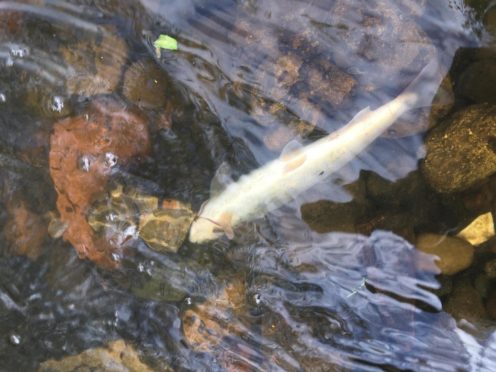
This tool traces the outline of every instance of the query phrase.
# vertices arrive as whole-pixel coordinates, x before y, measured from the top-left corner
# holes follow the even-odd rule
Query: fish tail
[[[437,60],[433,60],[426,65],[412,82],[407,87],[400,96],[408,97],[410,109],[428,107],[432,106],[432,102],[437,93],[440,88],[441,83],[444,77],[444,74]]]

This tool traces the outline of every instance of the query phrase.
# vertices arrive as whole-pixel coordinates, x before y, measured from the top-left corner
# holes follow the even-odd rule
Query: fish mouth
[[[209,218],[205,217],[197,216],[190,229],[189,236],[190,242],[198,244],[213,240],[220,237],[225,233],[221,225]]]

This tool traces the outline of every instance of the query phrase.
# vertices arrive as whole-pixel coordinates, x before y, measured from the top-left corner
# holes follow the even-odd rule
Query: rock
[[[467,107],[451,116],[441,125],[433,129],[428,135],[426,141],[426,156],[421,166],[422,171],[429,184],[437,191],[443,193],[449,193],[466,190],[480,183],[496,171],[496,106],[481,104]]]
[[[104,189],[112,168],[116,162],[124,164],[132,158],[147,154],[150,148],[150,142],[146,122],[127,108],[112,100],[100,99],[93,102],[85,115],[65,119],[55,124],[50,140],[49,162],[50,172],[57,194],[57,207],[62,223],[69,225],[62,236],[73,245],[81,258],[87,258],[105,267],[115,267],[119,264],[115,260],[114,253],[119,255],[121,247],[110,246],[109,242],[98,240],[86,218],[89,206]]]
[[[123,93],[126,98],[137,105],[144,108],[152,108],[165,107],[168,96],[172,95],[170,91],[172,85],[165,73],[152,59],[146,59],[135,62],[126,70],[123,85]]]
[[[354,202],[342,203],[337,203],[325,200],[321,200],[316,202],[304,204],[301,207],[301,212],[302,218],[309,226],[313,230],[319,233],[325,233],[333,231],[346,232],[357,232],[355,225],[360,214],[360,208],[358,204]]]
[[[484,266],[484,271],[487,277],[491,279],[496,279],[496,259],[492,259],[492,260],[487,261]]]
[[[22,31],[24,26],[23,13],[18,11],[14,11],[3,9],[0,15],[0,37],[3,39],[6,34],[9,39],[12,35],[16,35]]]
[[[96,348],[87,350],[77,355],[66,357],[60,360],[48,360],[40,364],[38,372],[70,372],[75,371],[86,372],[95,371],[118,372],[152,372],[152,369],[139,360],[139,355],[134,348],[122,340],[118,340],[111,343],[106,348]]]
[[[440,286],[439,288],[434,290],[433,292],[439,297],[444,297],[448,295],[452,292],[453,288],[453,282],[452,277],[444,275],[440,275],[437,277],[438,283],[439,281]]]
[[[374,214],[366,218],[365,221],[361,221],[357,224],[356,229],[357,232],[365,235],[369,235],[376,230],[383,230],[390,231],[402,237],[409,242],[415,242],[414,221],[409,213],[403,213],[385,210],[379,211],[373,210]]]
[[[420,198],[425,194],[425,185],[420,173],[421,172],[415,171],[410,173],[405,177],[393,182],[385,179],[373,172],[367,172],[364,172],[367,195],[373,201],[382,206],[393,207],[397,207],[411,205],[417,203]]]
[[[456,236],[468,242],[473,245],[479,245],[485,242],[491,238],[495,235],[494,223],[492,213],[488,212],[478,217],[474,220]]]
[[[420,251],[438,256],[439,260],[437,264],[442,273],[446,275],[453,275],[467,268],[472,264],[474,253],[474,249],[472,245],[461,239],[455,237],[426,233],[427,234],[422,234],[417,237],[416,246]]]
[[[100,33],[95,38],[83,39],[80,36],[77,43],[63,46],[60,51],[68,68],[68,75],[66,79],[66,86],[69,93],[84,96],[90,96],[98,94],[111,93],[115,90],[120,80],[122,68],[127,59],[128,49],[125,42],[116,32],[111,29],[106,29],[102,28]]]
[[[184,335],[187,342],[195,351],[210,352],[214,351],[221,342],[224,337],[233,336],[244,333],[243,326],[236,321],[231,315],[231,311],[235,311],[245,306],[246,291],[245,282],[239,279],[235,280],[222,289],[218,295],[202,304],[197,305],[193,308],[186,310],[182,318],[182,326]]]
[[[490,34],[495,35],[496,35],[496,6],[494,3],[490,3],[491,5],[485,10],[483,18],[483,23],[485,27],[485,28]]]
[[[10,201],[7,205],[8,214],[10,218],[4,227],[3,231],[5,238],[9,243],[14,254],[26,256],[34,261],[41,253],[42,244],[47,234],[47,225],[43,218],[29,210],[24,202],[14,202]]]
[[[488,296],[488,298],[486,302],[486,310],[488,315],[491,319],[496,320],[496,291],[492,290]]]
[[[351,57],[354,65],[357,69],[368,72],[360,75],[360,84],[372,87],[372,90],[388,85],[392,87],[397,87],[399,82],[407,83],[412,77],[405,76],[404,71],[409,71],[412,75],[416,74],[429,62],[437,58],[437,50],[425,32],[415,23],[413,14],[418,14],[424,11],[424,4],[404,1],[399,2],[384,0],[379,0],[372,3],[366,0],[360,0],[352,3],[346,0],[337,0],[331,12],[329,22],[333,27],[333,36],[340,41],[333,50],[335,61],[338,65],[347,66]]]
[[[316,99],[332,105],[334,107],[338,107],[343,104],[345,100],[351,93],[357,82],[354,77],[344,71],[326,59],[321,58],[315,60],[312,64],[306,65],[301,70],[302,74],[301,78],[308,84],[308,87],[301,90],[311,99]]]
[[[444,310],[449,313],[458,320],[465,319],[471,322],[477,321],[487,316],[481,297],[475,288],[470,283],[467,278],[461,278],[454,283],[454,288],[452,293],[448,298],[444,305]]]
[[[496,103],[496,69],[495,65],[496,59],[496,51],[492,48],[472,48],[468,49],[463,49],[457,53],[453,65],[453,74],[455,78],[455,92],[458,97],[467,100],[471,103]]]

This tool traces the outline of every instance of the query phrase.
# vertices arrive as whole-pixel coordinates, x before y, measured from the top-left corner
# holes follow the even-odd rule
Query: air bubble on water
[[[107,152],[105,155],[105,163],[108,168],[112,168],[117,164],[118,158],[116,155],[110,152]]]
[[[0,103],[5,103],[6,101],[6,97],[4,93],[0,93]]]
[[[15,334],[11,334],[9,337],[9,341],[14,345],[19,345],[21,342],[21,337],[19,335]]]
[[[120,254],[114,252],[111,256],[113,261],[118,262],[122,261],[121,260],[121,255],[118,255]]]
[[[137,267],[138,271],[138,272],[143,273],[145,271],[145,267],[143,263],[140,262]]]
[[[10,53],[13,57],[22,58],[23,58],[29,54],[29,53],[28,49],[23,47],[17,46],[12,46],[10,49]]]
[[[261,296],[261,295],[257,293],[257,294],[254,295],[254,300],[256,305],[260,305],[262,301]]]
[[[136,226],[135,225],[131,225],[124,230],[123,233],[125,239],[126,241],[128,237],[132,238],[136,238],[138,234],[138,231]]]
[[[112,222],[116,220],[117,216],[118,215],[112,212],[111,212],[106,215],[106,219],[108,222]]]
[[[84,155],[79,158],[79,168],[86,172],[89,172],[91,165],[92,161],[91,157],[87,155]]]
[[[63,110],[64,106],[64,102],[62,97],[58,96],[54,96],[52,101],[51,108],[53,111],[61,113],[60,112]]]
[[[149,268],[146,268],[146,274],[150,276],[150,277],[153,276],[153,271],[151,267],[147,267]]]

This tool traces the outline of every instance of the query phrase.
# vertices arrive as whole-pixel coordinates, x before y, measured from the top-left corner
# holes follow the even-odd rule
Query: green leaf
[[[167,35],[161,34],[157,40],[155,40],[154,44],[153,44],[155,48],[158,48],[170,50],[177,50],[178,48],[177,40],[176,39],[172,37]]]

